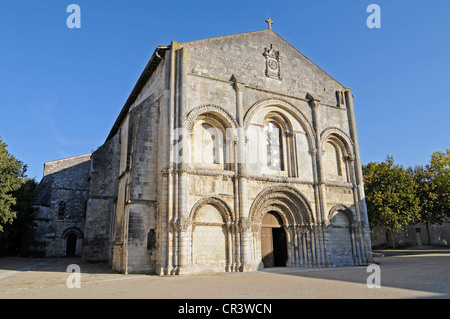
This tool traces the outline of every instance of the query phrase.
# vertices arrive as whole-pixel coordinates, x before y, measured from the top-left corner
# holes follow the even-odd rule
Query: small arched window
[[[221,147],[219,139],[219,131],[214,127],[206,123],[202,123],[202,149],[203,163],[212,164],[220,164],[220,147]]]
[[[344,145],[336,138],[329,138],[325,143],[323,150],[322,162],[324,166],[324,172],[325,178],[329,181],[349,182],[348,165],[346,159],[346,153]]]
[[[228,156],[226,137],[226,127],[213,118],[210,119],[205,117],[197,122],[194,126],[191,138],[191,149],[192,163],[194,167],[200,167],[217,169],[221,168],[224,169],[228,169],[227,155]]]
[[[264,127],[266,139],[267,159],[267,166],[269,169],[282,171],[284,169],[283,164],[283,159],[282,136],[282,131],[280,127],[273,121],[268,121]]]

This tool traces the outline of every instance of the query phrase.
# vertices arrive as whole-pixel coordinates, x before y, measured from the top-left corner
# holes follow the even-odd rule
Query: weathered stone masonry
[[[228,271],[252,271],[259,268],[283,265],[289,267],[323,267],[367,264],[371,259],[371,249],[352,96],[350,90],[341,85],[270,29],[235,35],[157,47],[121,112],[106,141],[91,157],[89,187],[83,243],[84,260],[107,261],[115,270],[126,273],[153,273],[163,275]]]
[[[27,241],[26,253],[30,255],[39,256],[52,256],[81,255],[85,223],[86,205],[88,200],[90,161],[91,154],[87,154],[70,158],[48,162],[44,166],[44,175],[37,189],[37,195],[33,202],[36,208],[35,225],[32,230],[31,240]]]

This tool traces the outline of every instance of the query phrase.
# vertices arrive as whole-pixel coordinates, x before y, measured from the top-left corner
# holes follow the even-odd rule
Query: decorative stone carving
[[[309,145],[315,145],[315,137],[316,135],[311,122],[300,109],[299,107],[291,103],[286,100],[276,97],[272,97],[259,100],[250,107],[246,114],[244,118],[244,131],[248,131],[249,126],[255,114],[261,109],[268,106],[280,106],[287,110],[291,112],[301,124],[309,141]]]
[[[178,221],[178,229],[181,231],[188,231],[189,229],[192,225],[192,223],[190,219],[185,217],[181,217]]]
[[[286,219],[292,223],[299,224],[303,222],[314,222],[310,203],[304,196],[303,194],[293,187],[286,185],[281,186],[274,186],[268,187],[259,193],[255,199],[250,209],[250,220],[257,222],[261,222],[264,215],[272,204],[279,206],[284,207],[284,215],[286,215]]]
[[[323,131],[320,135],[320,137],[322,145],[327,139],[330,135],[333,135],[337,137],[341,140],[346,144],[346,148],[348,148],[349,153],[353,153],[354,143],[352,139],[341,129],[336,127],[329,127]]]
[[[356,215],[354,211],[348,207],[344,205],[340,204],[335,204],[330,210],[328,214],[328,218],[327,227],[329,224],[329,222],[333,216],[337,211],[341,211],[345,213],[351,224],[354,225],[357,219],[356,220]]]
[[[248,218],[241,218],[240,223],[241,230],[244,232],[248,232],[251,231],[252,223],[250,219]]]
[[[193,206],[191,210],[190,217],[191,220],[195,220],[195,216],[202,206],[209,204],[213,205],[219,209],[223,214],[225,216],[226,220],[225,222],[229,222],[233,221],[233,216],[232,211],[229,207],[227,203],[220,198],[215,196],[208,196],[210,197],[205,197],[200,200]]]
[[[226,127],[230,127],[236,129],[238,126],[236,119],[224,108],[217,105],[208,104],[204,105],[201,105],[197,107],[190,111],[186,118],[186,127],[188,131],[192,131],[194,126],[195,122],[199,120],[199,116],[204,114],[208,114],[208,117],[213,117],[220,121]]]
[[[280,80],[282,80],[280,65],[282,58],[279,52],[273,49],[272,45],[271,43],[270,48],[265,47],[263,55],[265,56],[266,60],[266,71],[265,73],[267,77],[274,78]]]

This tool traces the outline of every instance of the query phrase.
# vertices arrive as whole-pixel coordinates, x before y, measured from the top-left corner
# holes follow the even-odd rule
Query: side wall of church
[[[89,197],[86,209],[86,225],[83,252],[83,259],[90,261],[104,261],[111,262],[111,246],[114,240],[114,233],[115,209],[117,202],[117,197],[119,162],[119,140],[118,135],[115,135],[92,154],[91,165],[91,170],[89,190]]]
[[[154,273],[156,261],[156,241],[157,225],[156,221],[158,189],[160,171],[158,167],[161,155],[158,148],[159,136],[160,109],[164,107],[165,79],[165,69],[163,61],[156,69],[143,88],[136,101],[131,107],[121,131],[126,130],[126,133],[122,132],[121,139],[119,185],[119,193],[118,203],[122,202],[125,206],[117,208],[116,232],[116,242],[123,242],[124,249],[116,247],[113,262],[113,267],[118,270],[133,273]]]

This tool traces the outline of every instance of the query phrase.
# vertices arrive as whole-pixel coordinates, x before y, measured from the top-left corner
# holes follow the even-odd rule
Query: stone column
[[[245,133],[243,130],[243,119],[244,115],[243,108],[243,92],[245,84],[242,82],[238,81],[234,74],[232,77],[233,87],[236,94],[236,116],[239,127],[237,131],[236,152],[235,175],[237,179],[238,201],[238,206],[239,212],[235,214],[238,218],[240,225],[241,236],[240,237],[240,255],[241,271],[246,271],[249,266],[250,261],[248,252],[251,248],[251,243],[249,239],[249,233],[251,226],[248,216],[247,181],[246,174],[246,142]]]
[[[177,226],[179,234],[179,247],[178,274],[180,275],[189,273],[188,257],[189,253],[190,240],[190,236],[192,232],[192,224],[190,219],[186,217],[183,217],[178,220]]]
[[[313,123],[315,134],[315,139],[317,152],[316,153],[317,177],[318,189],[320,205],[320,211],[316,212],[316,222],[318,226],[322,224],[322,222],[327,220],[326,208],[327,210],[326,201],[326,194],[325,181],[323,169],[322,155],[322,147],[320,137],[322,130],[320,123],[319,113],[318,108],[320,104],[320,100],[314,98],[308,93],[309,102],[312,109],[313,119]],[[317,238],[319,244],[318,247],[317,264],[321,266],[328,264],[327,257],[326,248],[323,234],[322,233],[322,227],[316,227],[316,232],[314,232],[314,238]]]
[[[252,270],[251,259],[251,242],[252,238],[251,225],[251,221],[245,217],[240,219],[241,242],[241,271],[243,272]]]
[[[297,151],[295,133],[291,131],[289,131],[285,133],[286,139],[286,155],[288,177],[298,177],[297,158]]]
[[[226,232],[226,244],[227,242],[226,249],[226,263],[227,261],[226,268],[226,272],[233,272],[232,268],[233,260],[232,255],[233,257],[233,249],[232,230],[232,226],[230,222],[227,222],[225,226]]]
[[[360,155],[359,145],[356,126],[356,122],[353,101],[353,95],[350,91],[350,89],[345,89],[345,95],[347,106],[347,111],[350,131],[350,135],[354,143],[355,165],[356,185],[357,185],[359,205],[362,214],[363,230],[362,228],[363,234],[363,243],[365,254],[363,257],[364,261],[362,262],[366,263],[370,260],[372,260],[371,245],[369,226],[365,196],[364,190],[363,179],[362,167]]]

